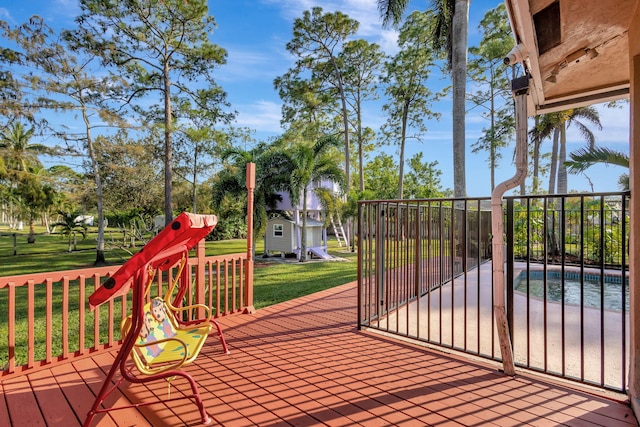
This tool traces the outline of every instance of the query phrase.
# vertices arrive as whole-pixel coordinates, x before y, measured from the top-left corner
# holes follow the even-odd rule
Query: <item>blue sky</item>
[[[257,139],[265,139],[280,134],[280,100],[273,86],[274,78],[283,74],[294,62],[284,47],[291,38],[293,20],[311,7],[320,6],[326,11],[340,10],[361,23],[358,36],[377,43],[389,54],[396,52],[396,32],[381,27],[375,0],[209,0],[210,12],[216,19],[218,26],[212,37],[212,41],[229,51],[227,64],[214,72],[218,83],[226,90],[233,109],[239,112],[235,125],[255,129]],[[421,150],[425,161],[437,160],[442,171],[442,183],[445,188],[453,188],[451,133],[451,104],[449,99],[444,99],[432,107],[443,114],[440,121],[428,123],[428,132],[421,143],[411,142],[407,150],[407,159]],[[42,16],[50,26],[68,28],[74,25],[73,20],[79,11],[76,0],[0,0],[0,18],[13,25],[25,22],[33,13]],[[470,147],[478,138],[485,123],[476,110],[467,114],[466,139],[467,192],[469,196],[490,196],[489,170],[485,154],[472,154]],[[596,144],[627,152],[629,145],[629,110],[626,104],[622,109],[613,110],[600,107],[603,132],[596,132]],[[625,169],[599,166],[586,171],[596,191],[617,191],[617,178]],[[475,46],[479,42],[478,23],[486,11],[500,4],[502,0],[472,0],[469,18],[470,44]],[[384,121],[379,102],[366,106],[365,124],[377,130]],[[496,173],[497,182],[510,178],[515,171],[511,163],[512,147],[504,151],[500,166]],[[569,190],[591,191],[589,181],[581,176],[569,175]],[[568,129],[568,152],[583,147],[583,142],[573,128]],[[426,0],[410,0],[409,10],[424,10],[428,4]],[[434,77],[433,85],[439,87],[449,82]],[[385,152],[394,153],[395,147],[385,147]]]

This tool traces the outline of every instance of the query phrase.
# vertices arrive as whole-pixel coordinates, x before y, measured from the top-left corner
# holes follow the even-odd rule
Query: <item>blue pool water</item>
[[[584,284],[584,307],[601,308],[601,286],[604,288],[604,309],[621,311],[622,294],[623,288],[621,276],[604,275],[604,285],[600,284],[600,275],[585,274],[584,283],[580,281],[580,273],[565,272],[564,289],[564,304],[581,305],[581,288]],[[561,272],[547,271],[547,301],[562,302],[562,280]],[[543,298],[544,284],[542,271],[530,271],[529,288],[530,295],[537,298]],[[526,294],[527,288],[527,271],[522,271],[515,280],[515,290]],[[628,280],[625,280],[624,290],[625,294],[625,311],[629,311],[629,297]]]

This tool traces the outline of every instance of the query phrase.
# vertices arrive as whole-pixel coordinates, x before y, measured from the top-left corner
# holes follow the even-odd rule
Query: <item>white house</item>
[[[277,204],[276,209],[289,214],[288,218],[280,216],[269,219],[265,236],[265,253],[280,252],[283,256],[287,253],[295,253],[298,259],[301,257],[301,247],[303,202],[302,197],[298,204],[294,206],[288,193],[280,192],[282,200]],[[325,260],[332,258],[327,252],[327,232],[324,222],[327,214],[318,196],[314,190],[318,188],[328,189],[336,194],[339,190],[339,186],[331,180],[323,180],[309,184],[307,188],[307,198],[306,202],[307,218],[306,224],[307,228],[306,242],[307,252]]]

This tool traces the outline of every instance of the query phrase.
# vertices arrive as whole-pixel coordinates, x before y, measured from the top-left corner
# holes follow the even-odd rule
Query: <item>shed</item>
[[[267,224],[267,229],[265,235],[265,253],[270,256],[272,252],[280,252],[282,257],[289,253],[294,253],[299,260],[301,253],[301,242],[302,220],[298,225],[295,221],[280,215],[268,219]],[[308,252],[322,258],[327,258],[331,257],[326,253],[327,248],[326,241],[326,229],[322,222],[307,217],[306,224],[306,244]]]

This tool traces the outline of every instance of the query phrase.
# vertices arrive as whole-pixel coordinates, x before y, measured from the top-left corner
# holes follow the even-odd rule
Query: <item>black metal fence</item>
[[[626,390],[628,351],[628,213],[629,193],[613,193],[507,197],[504,204],[506,271],[508,316],[515,361],[518,366],[618,391]],[[494,321],[491,261],[491,214],[489,198],[359,202],[359,325],[496,360],[501,359]]]
[[[360,325],[431,342],[444,346],[480,352],[479,335],[474,345],[468,343],[465,335],[464,344],[459,343],[454,334],[461,319],[456,312],[445,310],[447,306],[456,307],[465,300],[456,293],[440,292],[440,288],[453,280],[462,280],[466,286],[480,286],[479,277],[473,280],[468,271],[477,271],[479,266],[491,257],[489,199],[448,199],[359,202],[359,313]],[[463,319],[467,318],[468,310],[464,310]]]

